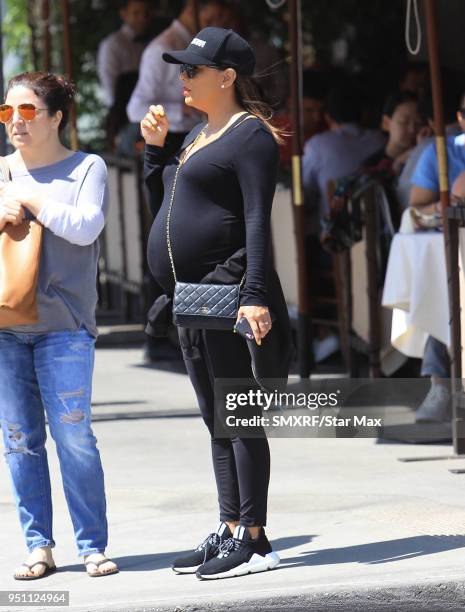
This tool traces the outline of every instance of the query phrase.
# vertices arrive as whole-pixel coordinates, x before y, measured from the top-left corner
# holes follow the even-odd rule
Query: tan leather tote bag
[[[0,328],[5,328],[13,326],[33,324],[38,322],[37,302],[36,298],[43,230],[42,224],[34,220],[25,220],[17,227],[8,222],[0,233]],[[0,179],[6,182],[12,180],[8,164],[4,158],[0,157]]]

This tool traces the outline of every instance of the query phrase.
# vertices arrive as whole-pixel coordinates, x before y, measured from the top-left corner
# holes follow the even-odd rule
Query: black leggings
[[[264,430],[260,437],[248,438],[215,438],[214,427],[214,378],[237,378],[252,379],[251,361],[249,351],[243,338],[231,332],[207,330],[195,332],[179,328],[179,335],[184,359],[189,377],[196,393],[202,417],[210,432],[213,463],[217,486],[221,521],[238,521],[245,526],[266,526],[268,488],[270,475],[270,455],[268,442]]]

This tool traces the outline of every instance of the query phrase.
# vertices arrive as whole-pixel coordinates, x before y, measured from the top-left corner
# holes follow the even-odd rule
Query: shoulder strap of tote
[[[11,181],[11,174],[9,166],[5,158],[6,157],[0,157],[0,172],[1,176],[0,178],[2,178],[4,182],[8,182]]]

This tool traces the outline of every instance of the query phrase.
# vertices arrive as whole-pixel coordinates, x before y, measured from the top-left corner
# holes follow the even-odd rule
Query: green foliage
[[[32,65],[30,43],[30,30],[28,25],[27,10],[27,0],[6,0],[6,14],[2,16],[2,33],[4,37],[4,52],[11,53],[15,55],[22,70],[32,70]],[[14,75],[6,74],[4,78],[8,78]]]

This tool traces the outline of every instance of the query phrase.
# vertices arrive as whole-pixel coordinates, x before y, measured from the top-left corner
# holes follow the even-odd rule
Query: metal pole
[[[2,101],[3,99],[5,88],[3,72],[3,30],[1,26],[3,23],[3,0],[0,0],[0,93]],[[6,135],[5,128],[4,124],[1,124],[0,131],[0,156],[6,155],[7,151]]]
[[[365,231],[366,229],[365,246],[365,254],[367,269],[367,291],[369,306],[369,373],[371,378],[379,378],[382,376],[380,359],[381,341],[381,316],[379,292],[378,279],[378,264],[377,245],[380,244],[381,239],[378,220],[376,195],[374,186],[366,192],[364,199]]]
[[[306,260],[305,231],[305,218],[301,163],[303,138],[302,111],[302,43],[301,20],[301,0],[289,0],[289,37],[291,48],[291,60],[290,73],[292,121],[292,193],[294,216],[294,229],[296,237],[298,276],[298,348],[299,374],[303,379],[309,376],[312,363],[311,342],[308,288],[308,280]]]
[[[435,129],[438,164],[440,199],[443,221],[448,284],[451,341],[451,388],[453,400],[453,442],[455,454],[465,454],[465,416],[457,401],[462,392],[461,377],[461,344],[460,311],[459,276],[458,259],[458,225],[447,223],[447,209],[450,205],[447,154],[442,99],[442,88],[439,58],[437,27],[436,4],[435,0],[425,0],[426,18],[428,45],[428,51],[432,88]]]
[[[61,0],[62,16],[63,38],[65,69],[66,74],[70,80],[73,76],[72,61],[72,54],[70,36],[70,21],[69,0]],[[77,118],[75,103],[73,104],[70,110],[71,147],[74,151],[78,149]]]

